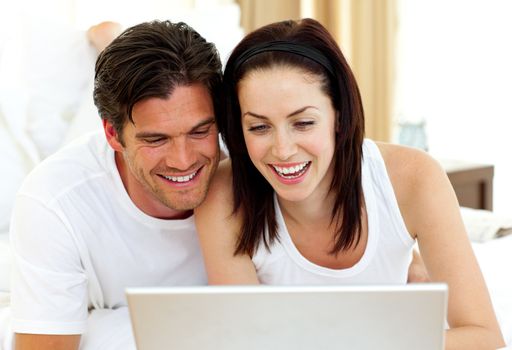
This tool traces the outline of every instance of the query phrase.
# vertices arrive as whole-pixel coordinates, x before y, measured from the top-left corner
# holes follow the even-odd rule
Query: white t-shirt
[[[350,268],[340,269],[332,269],[317,265],[305,258],[295,246],[288,232],[277,199],[275,202],[279,241],[274,242],[269,252],[262,242],[252,259],[257,271],[260,283],[276,285],[342,285],[365,284],[407,284],[408,268],[412,258],[412,250],[415,242],[408,232],[400,212],[398,204],[383,159],[377,146],[373,141],[366,139],[363,145],[362,186],[367,211],[368,223],[368,238],[365,252],[359,261]]]
[[[83,137],[45,160],[27,177],[17,196],[11,224],[11,240],[15,260],[13,269],[12,290],[12,331],[20,333],[51,334],[82,334],[86,328],[89,309],[116,308],[126,305],[124,291],[126,287],[148,286],[198,285],[208,283],[196,233],[193,217],[182,220],[163,220],[148,216],[136,207],[126,192],[115,164],[114,153],[107,143],[103,134],[98,132]]]

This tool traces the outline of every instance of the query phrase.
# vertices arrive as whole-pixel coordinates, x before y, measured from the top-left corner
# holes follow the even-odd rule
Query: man
[[[191,211],[202,202],[219,159],[218,136],[214,118],[219,109],[221,73],[221,62],[214,46],[185,24],[155,21],[134,26],[125,31],[101,52],[96,64],[94,99],[103,123],[104,135],[96,133],[81,139],[45,160],[27,178],[18,194],[11,224],[11,238],[15,259],[12,293],[12,328],[15,333],[15,349],[78,349],[82,333],[86,335],[88,320],[93,310],[121,308],[126,305],[124,290],[127,286],[188,285],[206,284],[206,278]]]

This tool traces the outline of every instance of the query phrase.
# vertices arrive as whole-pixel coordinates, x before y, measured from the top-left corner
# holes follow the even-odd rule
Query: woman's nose
[[[281,160],[285,160],[289,159],[292,155],[296,153],[296,145],[292,137],[285,131],[280,131],[275,134],[272,149],[272,155],[277,158]]]

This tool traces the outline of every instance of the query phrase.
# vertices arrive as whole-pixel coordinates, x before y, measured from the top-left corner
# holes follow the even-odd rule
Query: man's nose
[[[185,137],[178,137],[173,140],[168,150],[166,161],[166,165],[171,168],[174,168],[178,170],[187,170],[191,168],[197,161],[197,155],[192,145],[190,145]]]

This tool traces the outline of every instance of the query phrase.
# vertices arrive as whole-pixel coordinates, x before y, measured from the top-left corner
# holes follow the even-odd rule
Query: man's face
[[[186,216],[204,200],[211,179],[217,167],[219,159],[218,132],[215,124],[213,103],[207,88],[201,84],[176,87],[168,99],[149,98],[136,103],[132,111],[133,123],[126,122],[122,134],[123,146],[117,137],[110,138],[109,142],[116,151],[116,162],[125,187],[133,202],[148,215],[161,218],[178,218]]]

